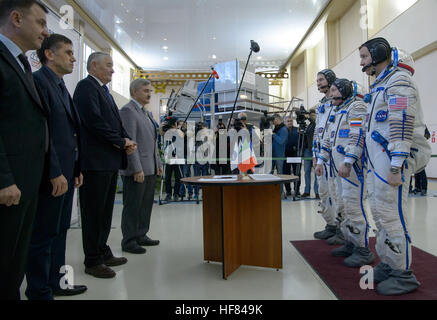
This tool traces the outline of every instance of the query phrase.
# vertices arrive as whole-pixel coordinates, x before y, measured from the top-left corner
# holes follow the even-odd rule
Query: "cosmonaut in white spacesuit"
[[[316,165],[318,155],[320,151],[320,147],[326,133],[325,129],[327,126],[329,118],[333,110],[329,97],[331,84],[337,79],[335,74],[331,69],[326,69],[319,72],[317,76],[317,84],[319,92],[325,94],[323,98],[316,107],[316,126],[314,134],[313,150],[314,166]],[[337,232],[336,212],[332,194],[333,186],[333,179],[330,179],[331,172],[329,161],[325,165],[324,176],[316,176],[318,181],[320,201],[319,205],[320,209],[319,212],[326,222],[326,226],[324,230],[314,233],[314,238],[325,240],[335,236]]]
[[[385,38],[375,38],[363,44],[360,48],[361,70],[370,76],[376,76],[376,80],[370,88],[370,92],[364,99],[368,104],[366,136],[366,155],[368,159],[368,173],[367,177],[368,197],[373,217],[378,228],[376,250],[381,262],[374,270],[374,279],[378,284],[376,290],[383,295],[399,295],[414,291],[420,284],[410,268],[412,259],[411,250],[411,244],[412,238],[409,232],[405,213],[408,197],[408,186],[411,174],[422,170],[429,161],[431,152],[430,146],[424,137],[425,127],[417,88],[411,78],[414,73],[411,56],[403,55],[396,48],[392,48]]]
[[[323,164],[330,159],[335,178],[336,197],[335,202],[341,205],[343,212],[343,219],[340,226],[345,239],[345,245],[332,251],[333,256],[346,257],[344,264],[349,267],[358,267],[371,264],[375,259],[374,255],[369,249],[368,237],[369,225],[364,203],[364,192],[365,184],[364,159],[363,154],[365,138],[365,130],[367,107],[363,100],[363,89],[359,94],[359,87],[357,83],[344,79],[337,79],[331,87],[331,97],[334,111],[329,120],[329,130],[323,142],[316,169],[316,174],[320,174],[323,169]]]

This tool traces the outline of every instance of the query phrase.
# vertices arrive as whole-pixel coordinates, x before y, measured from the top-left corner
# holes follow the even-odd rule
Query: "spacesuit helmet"
[[[352,82],[346,79],[336,79],[332,85],[336,87],[341,94],[341,97],[332,97],[333,100],[341,100],[345,101],[349,98],[352,97],[354,92]]]
[[[406,70],[413,76],[415,72],[414,65],[414,60],[410,54],[403,50],[395,47],[393,47],[392,50],[392,56],[393,66],[399,68],[405,69]]]
[[[329,89],[329,88],[333,83],[336,79],[337,77],[335,73],[330,69],[326,69],[319,71],[317,75],[323,75],[327,81],[328,83],[328,87],[322,87],[318,88],[319,90],[324,89]]]
[[[364,73],[369,67],[376,66],[384,61],[389,60],[392,56],[392,48],[387,40],[383,38],[379,37],[380,38],[375,38],[368,41],[363,44],[360,48],[365,47],[369,50],[372,59],[372,63],[365,66],[362,70]]]

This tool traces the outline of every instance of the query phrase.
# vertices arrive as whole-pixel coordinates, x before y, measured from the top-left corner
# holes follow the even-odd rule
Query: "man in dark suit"
[[[63,79],[64,75],[71,74],[76,61],[71,40],[62,35],[54,34],[45,39],[41,47],[37,52],[39,59],[43,66],[40,70],[34,73],[34,79],[42,100],[50,107],[49,128],[52,139],[51,158],[49,172],[51,183],[43,183],[41,187],[37,212],[34,224],[26,273],[27,283],[26,297],[30,300],[53,300],[53,295],[73,295],[82,293],[86,290],[85,286],[61,283],[62,276],[60,272],[65,263],[66,239],[71,220],[72,204],[75,188],[81,187],[82,179],[79,163],[79,145],[80,119]],[[64,182],[67,193],[59,196],[55,179],[60,179]]]
[[[2,256],[0,260],[0,300],[9,299],[20,299],[19,289],[24,277],[26,262],[38,197],[38,192],[42,179],[45,160],[49,145],[48,129],[46,120],[49,111],[41,102],[33,81],[30,65],[25,55],[27,51],[40,48],[43,40],[49,35],[46,26],[46,16],[47,10],[40,2],[20,0],[12,1],[0,0],[0,251]]]
[[[127,154],[132,154],[136,149],[136,143],[131,140],[123,127],[118,108],[106,85],[112,80],[113,68],[113,62],[110,55],[101,52],[97,52],[90,55],[87,64],[87,68],[90,75],[85,79],[79,82],[74,93],[74,101],[78,109],[83,128],[80,139],[81,147],[81,159],[80,163],[83,174],[83,185],[79,190],[82,225],[83,244],[85,256],[85,273],[100,278],[113,278],[117,274],[109,267],[125,264],[128,259],[114,257],[110,248],[106,243],[110,232],[117,180],[119,170],[127,168]]]
[[[157,176],[162,174],[162,167],[158,151],[158,147],[157,140],[158,136],[156,128],[151,115],[145,107],[150,102],[152,87],[150,81],[143,79],[138,79],[131,82],[130,91],[132,100],[121,109],[120,114],[124,126],[127,132],[138,145],[138,150],[128,156],[128,165],[127,169],[121,171],[123,182],[123,196],[122,231],[123,235],[122,244],[123,251],[135,254],[141,254],[147,251],[140,246],[154,246],[159,244],[159,241],[150,239],[147,235],[150,225],[151,215],[154,199]]]

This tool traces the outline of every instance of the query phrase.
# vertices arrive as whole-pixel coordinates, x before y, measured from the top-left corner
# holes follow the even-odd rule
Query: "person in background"
[[[44,40],[42,46],[37,52],[42,68],[34,74],[35,83],[42,99],[50,108],[49,126],[53,144],[50,168],[51,183],[42,183],[40,192],[37,212],[33,230],[26,274],[27,285],[26,294],[29,300],[53,300],[53,296],[70,296],[80,294],[87,290],[86,286],[70,284],[66,287],[61,288],[61,280],[65,272],[60,272],[62,267],[66,265],[66,246],[67,232],[70,227],[74,193],[75,189],[81,187],[83,179],[80,169],[80,117],[64,82],[63,77],[73,72],[75,60],[72,41],[63,35],[53,34]],[[56,180],[66,184],[67,192],[62,196],[57,195],[58,184]]]
[[[306,159],[312,158],[313,154],[312,148],[313,148],[314,135],[316,124],[316,117],[317,117],[316,113],[315,108],[311,108],[309,112],[309,120],[310,122],[305,132],[304,141],[304,156],[306,160],[304,160],[305,184],[304,194],[302,194],[302,198],[310,197],[311,187],[312,174],[313,170],[313,160],[308,160]],[[316,199],[320,199],[318,189],[318,180],[315,175],[314,182],[314,191]]]
[[[418,173],[416,173],[414,177],[415,181],[415,188],[412,192],[416,194],[420,193],[421,196],[426,196],[427,192],[428,182],[426,173],[425,168],[423,170]],[[425,129],[425,133],[424,137],[428,140],[430,139],[431,135],[427,127]],[[411,182],[410,184],[410,190],[411,188]]]
[[[164,140],[164,152],[166,155],[166,162],[170,159],[170,163],[165,164],[165,186],[166,196],[164,200],[168,202],[172,200],[172,195],[174,201],[179,201],[180,181],[182,174],[180,165],[175,163],[171,163],[171,158],[176,157],[177,153],[176,144],[176,136],[172,136],[172,140]],[[164,136],[169,131],[183,139],[185,134],[178,128],[177,123],[177,119],[174,117],[169,117],[163,123],[160,129],[161,135]],[[172,186],[172,180],[173,172],[175,178],[174,189]]]
[[[197,141],[197,139],[195,143],[196,157],[196,161],[194,165],[193,166],[194,172],[194,176],[205,176],[209,175],[209,165],[208,163],[200,164],[197,160],[197,153],[199,146],[201,146],[203,142],[201,141]],[[207,128],[206,124],[203,122],[198,122],[195,129],[196,135],[202,130]],[[199,190],[202,188],[198,186],[194,186],[194,200],[198,201],[199,199]]]
[[[179,165],[181,166],[182,173],[184,178],[186,178],[191,177],[192,173],[192,164],[188,164],[188,145],[187,126],[186,121],[185,123],[182,119],[182,124],[179,126],[181,131],[184,133],[184,158],[187,162],[187,163],[183,165]],[[186,196],[189,201],[192,199],[193,195],[193,186],[188,184],[189,185],[182,184],[181,182],[180,186],[179,197],[180,195],[182,201],[185,196]]]
[[[0,261],[0,300],[20,300],[20,294],[19,290],[24,277],[34,219],[37,208],[39,189],[42,180],[49,180],[48,172],[44,173],[44,166],[48,167],[49,135],[47,120],[50,111],[47,106],[42,102],[36,89],[29,62],[25,54],[31,50],[36,50],[40,48],[44,39],[49,36],[46,15],[49,11],[41,2],[32,0],[0,0],[0,251],[2,255]],[[62,188],[56,195],[64,194],[66,189]]]
[[[287,116],[284,120],[286,126],[288,131],[288,138],[286,146],[285,155],[286,158],[291,157],[298,157],[298,149],[299,135],[298,128],[293,126],[293,119],[291,116]],[[294,174],[292,175],[297,175],[297,171],[298,163],[287,163],[287,161],[284,161],[284,166],[283,173],[287,175]],[[301,183],[300,180],[294,183],[294,188],[295,196],[300,196],[300,187]],[[287,196],[291,196],[291,183],[287,183],[285,186]]]
[[[137,147],[136,143],[132,141],[124,128],[120,117],[118,108],[107,86],[112,81],[113,67],[113,61],[110,55],[102,52],[95,52],[88,57],[87,66],[89,76],[78,83],[74,95],[74,102],[78,109],[83,126],[81,134],[81,167],[84,178],[83,185],[79,192],[81,213],[83,245],[85,256],[85,273],[98,278],[112,278],[117,275],[110,267],[117,266],[127,263],[127,259],[123,257],[115,257],[107,243],[111,228],[112,218],[118,174],[119,169],[127,169],[127,156],[133,153]]]
[[[283,174],[284,162],[285,156],[285,152],[288,139],[288,130],[279,114],[275,114],[274,117],[273,123],[275,127],[274,127],[272,139],[272,155],[273,159],[272,164],[272,175],[276,167],[277,174]],[[282,198],[286,198],[286,195],[284,193],[282,185],[281,190]]]
[[[123,208],[121,226],[123,237],[121,244],[123,251],[134,254],[141,254],[146,253],[146,249],[141,246],[155,246],[159,244],[159,241],[150,239],[147,235],[149,231],[157,177],[162,175],[162,166],[158,151],[157,138],[158,137],[155,125],[151,113],[145,108],[150,102],[152,89],[151,82],[145,79],[140,78],[132,82],[130,86],[131,101],[120,110],[120,114],[123,125],[129,135],[138,145],[138,149],[133,153],[128,156],[128,165],[126,170],[121,170],[120,174],[122,177],[124,187],[123,198]]]

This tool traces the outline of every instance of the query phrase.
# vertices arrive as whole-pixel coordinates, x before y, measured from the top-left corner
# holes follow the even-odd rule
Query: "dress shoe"
[[[301,197],[303,198],[306,198],[310,196],[310,194],[309,193],[305,193],[304,194],[303,193]]]
[[[153,240],[148,237],[149,236],[144,236],[144,237],[137,240],[138,245],[143,246],[155,246],[159,245],[160,241],[158,240]]]
[[[317,193],[315,198],[319,200],[320,200],[320,198],[319,193],[318,195]]]
[[[123,248],[122,250],[123,252],[127,252],[133,254],[142,254],[146,253],[146,249],[142,248],[142,247],[138,245],[136,246],[129,247],[127,248]]]
[[[121,265],[126,264],[128,260],[126,258],[122,257],[114,257],[114,256],[108,259],[105,259],[104,262],[106,266],[117,266]]]
[[[74,285],[73,288],[61,289],[53,291],[53,295],[56,296],[71,296],[78,295],[84,293],[87,289],[87,287],[83,285]]]
[[[103,264],[92,267],[86,268],[85,269],[85,273],[86,273],[93,276],[97,278],[112,278],[116,276],[116,274],[112,269],[107,266]]]

